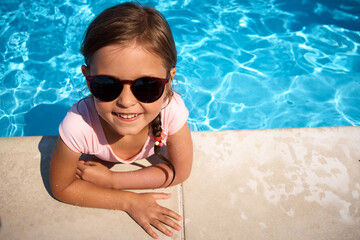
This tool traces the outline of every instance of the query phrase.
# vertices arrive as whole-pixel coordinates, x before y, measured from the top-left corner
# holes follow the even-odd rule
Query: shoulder
[[[65,117],[59,127],[60,136],[67,146],[73,151],[78,152],[86,153],[86,149],[89,147],[88,144],[90,142],[94,142],[91,140],[95,134],[94,129],[97,123],[96,118],[96,110],[93,104],[92,98],[88,97],[74,104]]]
[[[183,100],[179,94],[175,92],[167,106],[162,110],[162,121],[163,129],[168,133],[166,134],[171,135],[177,132],[186,123],[189,113],[188,109],[187,109]]]
[[[163,109],[167,111],[175,110],[173,109],[178,110],[178,108],[180,108],[179,110],[185,111],[189,112],[188,111],[182,98],[179,93],[175,92],[174,91],[174,95],[173,95],[168,103],[168,105]]]
[[[89,98],[85,98],[74,104],[65,117],[61,125],[67,128],[71,128],[75,125],[78,124],[82,125],[88,123],[88,124],[91,122],[94,109],[95,109],[92,99],[88,97]]]

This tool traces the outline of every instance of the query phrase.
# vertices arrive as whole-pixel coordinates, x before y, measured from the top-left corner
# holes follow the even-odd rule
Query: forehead
[[[127,77],[131,77],[129,75],[139,75],[162,76],[166,71],[164,64],[164,60],[159,56],[147,50],[143,47],[133,43],[124,45],[116,44],[106,46],[96,51],[92,58],[91,62],[91,66],[90,70],[96,74],[118,74],[125,75],[121,78]]]

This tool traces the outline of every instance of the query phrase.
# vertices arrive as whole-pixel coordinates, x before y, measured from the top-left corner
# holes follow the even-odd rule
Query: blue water
[[[250,0],[238,1],[180,0],[164,1],[139,1],[155,7],[163,13],[170,23],[178,49],[177,80],[175,88],[183,97],[190,112],[189,123],[192,130],[218,130],[342,126],[360,125],[360,0],[343,1],[285,0]],[[89,94],[79,67],[84,63],[79,51],[83,33],[91,20],[104,9],[120,1],[55,0],[47,1],[27,1],[2,0],[0,6],[0,136],[58,135],[58,125],[72,104]]]

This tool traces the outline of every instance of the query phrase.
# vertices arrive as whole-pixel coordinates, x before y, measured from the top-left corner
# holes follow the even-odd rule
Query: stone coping
[[[184,218],[182,231],[177,233],[171,238],[161,235],[160,239],[191,239],[189,240],[234,239],[360,239],[360,127],[335,127],[323,128],[222,131],[214,132],[192,132],[194,144],[194,162],[191,176],[184,184],[155,191],[172,193],[172,198],[159,203],[182,214]],[[49,190],[48,177],[49,161],[57,137],[45,136],[43,137],[22,137],[0,138],[0,172],[1,176],[0,189],[0,239],[151,239],[126,213],[119,211],[78,207],[62,203],[52,198]],[[120,166],[126,169],[137,169],[138,165]],[[147,160],[140,160],[139,164],[149,164]]]

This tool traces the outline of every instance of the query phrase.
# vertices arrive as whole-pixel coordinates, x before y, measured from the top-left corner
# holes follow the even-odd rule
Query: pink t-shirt
[[[154,140],[150,129],[150,131],[145,144],[140,152],[135,156],[129,160],[124,160],[116,156],[108,143],[102,128],[98,114],[95,108],[93,97],[88,97],[73,105],[60,125],[59,130],[60,136],[64,142],[72,151],[80,153],[93,155],[105,161],[114,162],[130,163],[136,160],[146,158],[154,154]],[[189,114],[185,105],[179,94],[175,93],[169,104],[161,111],[161,117],[163,133],[166,141],[167,136],[175,134],[186,122]]]

